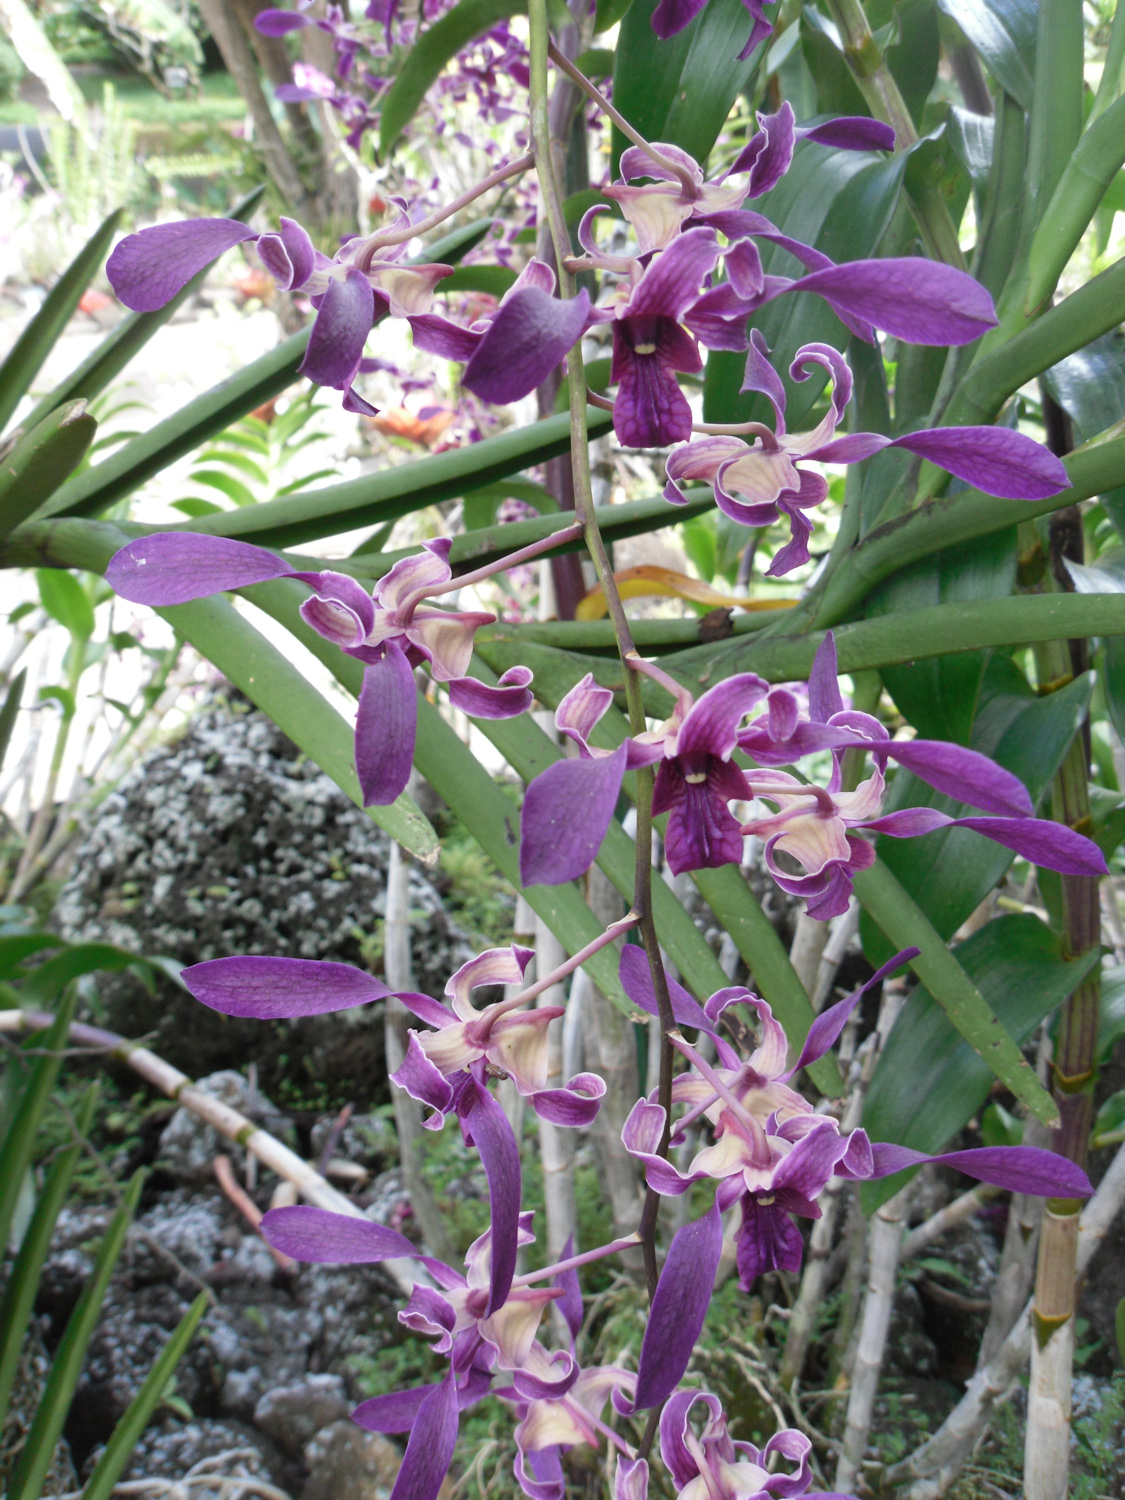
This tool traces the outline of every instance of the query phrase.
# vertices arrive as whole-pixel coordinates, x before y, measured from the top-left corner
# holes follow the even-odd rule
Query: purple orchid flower
[[[417,703],[413,669],[425,660],[435,681],[448,683],[453,702],[475,717],[506,718],[525,712],[532,702],[528,668],[509,668],[493,687],[467,676],[476,628],[495,621],[494,614],[421,607],[427,596],[448,591],[452,578],[448,539],[429,540],[418,555],[399,560],[369,593],[354,577],[334,572],[310,573],[292,569],[282,558],[265,549],[221,537],[169,531],[133,540],[113,556],[106,571],[107,581],[122,598],[161,608],[275,578],[295,578],[313,591],[300,607],[303,620],[321,635],[364,663],[364,679],[357,711],[355,761],[365,807],[392,804],[408,784],[415,742]]]
[[[708,180],[698,162],[679,146],[661,142],[651,143],[655,152],[681,169],[681,176],[640,147],[628,147],[621,156],[619,181],[600,190],[616,202],[636,234],[639,258],[668,246],[688,218],[705,219],[708,215],[741,208],[744,202],[769,192],[789,169],[797,140],[807,139],[844,150],[893,150],[895,134],[891,127],[866,117],[840,117],[812,127],[797,128],[791,105],[786,100],[775,115],[757,114],[758,130],[731,166],[718,179]],[[694,193],[687,192],[685,176],[694,184]],[[632,185],[641,178],[657,179],[643,185]]]
[[[780,576],[809,561],[808,542],[812,527],[804,512],[825,500],[829,489],[822,476],[799,467],[800,461],[849,462],[861,460],[886,447],[902,447],[940,465],[970,485],[1006,498],[1040,499],[1064,489],[1070,481],[1060,459],[1025,435],[1003,427],[947,428],[919,431],[893,440],[877,434],[854,434],[834,439],[852,394],[852,373],[841,355],[828,345],[810,344],[799,349],[790,368],[791,379],[804,381],[819,367],[832,378],[831,404],[825,417],[811,433],[788,433],[785,428],[785,388],[768,360],[768,349],[760,331],[753,330],[743,389],[761,392],[772,402],[776,415],[776,433],[759,426],[752,445],[733,435],[708,436],[690,443],[669,456],[664,497],[675,504],[686,501],[680,483],[699,479],[712,485],[718,509],[738,523],[755,527],[773,524],[784,514],[790,519],[791,539],[774,557],[768,576]]]
[[[406,242],[381,246],[379,234],[347,240],[331,260],[316,250],[307,232],[294,220],[282,217],[277,232],[261,234],[233,219],[200,219],[153,226],[123,238],[108,259],[106,272],[119,299],[134,311],[154,311],[166,305],[200,271],[235,244],[256,240],[261,261],[283,290],[303,290],[318,309],[300,371],[317,384],[342,390],[346,409],[371,414],[375,411],[352,390],[367,337],[377,319],[383,316],[410,317],[428,313],[437,282],[452,273],[452,267],[436,264],[405,264]],[[401,214],[390,232],[397,232],[411,223],[404,201],[395,200]]]
[[[687,1109],[673,1129],[672,1145],[683,1141],[688,1126],[703,1118],[714,1128],[714,1142],[698,1151],[685,1172],[659,1153],[667,1118],[654,1096],[637,1101],[621,1132],[624,1146],[642,1162],[648,1186],[663,1195],[679,1196],[707,1177],[717,1180],[716,1208],[724,1210],[739,1202],[742,1218],[736,1241],[736,1262],[743,1290],[749,1291],[758,1276],[769,1269],[800,1270],[804,1241],[792,1217],[820,1218],[817,1200],[834,1176],[861,1179],[879,1178],[926,1161],[949,1165],[985,1181],[1026,1192],[1080,1198],[1092,1191],[1082,1170],[1052,1152],[1020,1147],[988,1148],[930,1156],[892,1145],[872,1144],[862,1129],[845,1136],[833,1116],[818,1115],[787,1081],[827,1053],[865,993],[919,953],[908,948],[893,957],[860,988],[818,1016],[793,1067],[787,1067],[788,1044],[767,1003],[738,987],[718,991],[703,1009],[719,1058],[712,1064],[674,1032],[669,1039],[692,1063],[692,1070],[675,1078],[671,1102]],[[753,1012],[759,1025],[760,1043],[746,1062],[714,1030],[726,1009],[740,1003]],[[621,981],[632,999],[646,987],[637,967],[622,962]]]
[[[516,1447],[515,1476],[527,1500],[564,1500],[565,1486],[560,1459],[561,1453],[582,1444],[596,1450],[603,1435],[614,1445],[622,1447],[622,1439],[601,1419],[607,1400],[622,1396],[629,1401],[635,1391],[637,1375],[619,1366],[607,1365],[578,1370],[572,1384],[565,1391],[533,1397],[522,1395],[516,1386],[494,1392],[513,1403],[519,1420],[515,1432]],[[536,1364],[536,1349],[522,1373],[524,1377]]]
[[[772,1436],[763,1448],[731,1440],[720,1401],[714,1395],[696,1390],[683,1390],[672,1396],[661,1414],[660,1431],[661,1454],[680,1500],[855,1500],[851,1496],[809,1491],[811,1440],[797,1429],[784,1429]],[[645,1460],[619,1460],[615,1482],[615,1500],[647,1500],[648,1466]],[[696,1403],[702,1403],[707,1417],[699,1435],[691,1426],[691,1412]],[[789,1467],[781,1469],[777,1460]]]
[[[554,270],[536,259],[530,261],[494,311],[465,328],[439,315],[426,312],[410,318],[416,348],[466,365],[461,385],[486,402],[508,405],[538,388],[586,329],[590,316],[589,296],[583,288],[573,299],[561,300],[554,296],[556,281]]]
[[[614,751],[590,747],[589,736],[612,702],[612,692],[595,684],[590,673],[565,696],[556,712],[556,728],[578,746],[579,758],[558,761],[532,781],[525,796],[521,825],[521,879],[524,884],[558,884],[583,874],[596,857],[614,812],[626,769],[660,761],[655,780],[653,811],[670,813],[664,843],[672,872],[741,861],[742,837],[726,802],[751,795],[743,773],[731,760],[742,718],[768,693],[768,685],[755,674],[739,674],[715,686],[695,702],[682,691],[672,718],[658,730],[628,739]]]
[[[547,1028],[552,1020],[563,1014],[564,1006],[544,1006],[528,1011],[523,994],[476,1009],[470,995],[476,987],[520,984],[535,951],[514,944],[507,948],[490,949],[467,962],[447,981],[446,993],[452,999],[452,1010],[427,996],[402,995],[403,1003],[434,1030],[409,1032],[406,1058],[391,1080],[434,1111],[424,1122],[429,1129],[441,1129],[446,1113],[458,1107],[460,1085],[468,1070],[482,1065],[512,1078],[519,1093],[529,1098],[539,1116],[561,1126],[584,1126],[593,1122],[606,1087],[602,1078],[590,1073],[579,1073],[562,1088],[545,1088],[548,1073]]]
[[[742,832],[764,838],[767,869],[784,890],[807,899],[809,915],[825,920],[846,909],[854,875],[874,863],[875,850],[859,830],[909,838],[950,826],[968,827],[1037,864],[1064,873],[1099,875],[1105,873],[1105,858],[1094,843],[1061,824],[1037,820],[1025,788],[1017,778],[977,752],[944,741],[893,741],[875,717],[844,709],[837,682],[835,643],[831,631],[817,650],[809,686],[810,718],[802,719],[797,698],[783,687],[770,690],[764,714],[738,735],[739,748],[765,767],[787,765],[808,753],[831,749],[834,769],[827,788],[816,787],[782,770],[756,769],[746,774],[755,796],[775,804],[777,812],[743,824]],[[954,818],[933,808],[911,808],[880,816],[885,787],[883,768],[890,757],[941,792],[991,815]],[[852,792],[842,790],[842,759],[847,748],[869,749],[876,764],[872,774]],[[779,862],[779,855],[796,861],[806,873],[797,876]]]

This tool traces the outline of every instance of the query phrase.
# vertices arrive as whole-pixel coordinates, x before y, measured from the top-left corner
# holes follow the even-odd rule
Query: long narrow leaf
[[[350,725],[285,656],[224,598],[215,597],[158,610],[173,628],[267,714],[277,726],[320,766],[358,807],[363,805],[354,759],[354,734]],[[426,817],[405,792],[390,806],[365,809],[374,821],[422,861],[433,861],[439,846],[436,834]]]
[[[20,441],[0,465],[0,536],[6,536],[31,515],[59,489],[89,450],[98,425],[83,399],[59,406]]]
[[[58,405],[81,396],[90,399],[106,389],[149,340],[198,289],[209,274],[209,267],[201,271],[163,308],[155,312],[129,314],[102,342],[83,363],[42,400],[29,417],[28,426],[34,426]],[[256,187],[235,205],[228,217],[245,222],[257,206],[264,192],[264,187]]]
[[[76,993],[72,988],[59,1004],[53,1024],[35,1043],[42,1053],[35,1058],[19,1098],[9,1129],[0,1149],[0,1246],[6,1245],[24,1176],[30,1162],[41,1120],[61,1065],[61,1052],[66,1044],[77,1001]]]
[[[51,1370],[17,1468],[9,1481],[6,1500],[38,1500],[77,1385],[89,1340],[94,1331],[112,1272],[124,1246],[126,1235],[134,1215],[146,1174],[143,1167],[133,1175],[123,1199],[106,1232],[90,1279],[71,1316],[52,1362]]]
[[[1057,1111],[1051,1096],[1044,1090],[1031,1066],[954,955],[950,952],[928,919],[883,862],[879,861],[855,878],[854,889],[861,903],[896,950],[913,945],[922,950],[910,964],[954,1026],[1011,1092],[1043,1123],[1050,1125],[1057,1121]]]
[[[82,1500],[109,1500],[143,1432],[160,1401],[176,1367],[186,1351],[209,1305],[209,1296],[205,1292],[199,1294],[172,1334],[139,1390],[118,1422],[82,1493]]]
[[[27,677],[27,669],[23,668],[10,683],[0,713],[0,768],[2,768],[4,760],[18,714]]]
[[[117,208],[102,223],[60,277],[0,367],[0,431],[4,428],[66,326],[94,274],[100,267],[110,247],[123,210]]]
[[[83,1150],[83,1138],[92,1126],[98,1091],[96,1082],[88,1089],[75,1113],[76,1139],[55,1156],[14,1263],[0,1306],[0,1424],[6,1416],[26,1332],[38,1293],[40,1276],[49,1248],[56,1220],[66,1198],[73,1174]]]

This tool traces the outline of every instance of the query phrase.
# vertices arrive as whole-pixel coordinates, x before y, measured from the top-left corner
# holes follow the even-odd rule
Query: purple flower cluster
[[[522,820],[521,879],[526,883],[558,884],[581,875],[595,859],[612,817],[627,768],[656,763],[653,813],[668,813],[664,850],[672,873],[741,863],[745,835],[764,839],[766,867],[782,889],[807,900],[809,915],[826,920],[847,908],[853,876],[874,863],[875,849],[862,832],[909,838],[953,825],[972,829],[1039,865],[1065,874],[1105,875],[1105,860],[1096,844],[1061,824],[1037,820],[1025,787],[1015,776],[974,750],[943,741],[892,740],[876,717],[845,708],[837,682],[835,642],[830,632],[818,649],[809,683],[807,716],[796,694],[750,673],[729,677],[696,700],[651,664],[639,664],[676,694],[674,714],[658,729],[626,740],[615,752],[589,746],[589,736],[610,705],[613,695],[587,675],[561,702],[555,716],[558,731],[578,744],[579,757],[554,763],[528,786]],[[888,757],[940,791],[987,814],[955,818],[931,808],[910,808],[880,816]],[[781,768],[822,751],[831,751],[832,776],[825,788]],[[843,757],[847,750],[868,750],[875,764],[870,776],[852,791],[843,787]],[[773,803],[777,811],[739,821],[729,804]],[[752,762],[744,768],[732,759],[736,749]],[[746,717],[758,706],[764,710],[747,724]]]
[[[581,1074],[562,1089],[546,1089],[546,1028],[563,1007],[529,1008],[534,998],[635,922],[630,916],[550,975],[505,1001],[476,1007],[471,996],[481,986],[521,984],[532,954],[517,946],[485,952],[461,967],[445,986],[451,1007],[414,992],[398,996],[428,1029],[410,1032],[408,1056],[394,1080],[432,1109],[431,1129],[453,1116],[480,1157],[489,1183],[490,1228],[469,1247],[463,1272],[421,1253],[406,1237],[377,1223],[312,1207],[284,1207],[265,1214],[261,1230],[272,1247],[297,1260],[341,1265],[413,1257],[423,1270],[399,1319],[449,1363],[440,1382],[367,1400],[352,1415],[367,1430],[411,1434],[393,1500],[434,1500],[452,1461],[460,1412],[490,1393],[509,1402],[517,1417],[515,1475],[528,1500],[564,1500],[562,1454],[579,1443],[597,1447],[603,1437],[618,1450],[617,1500],[645,1500],[648,1466],[602,1415],[608,1400],[622,1416],[662,1407],[661,1450],[680,1494],[748,1497],[808,1495],[808,1442],[796,1431],[779,1432],[762,1451],[731,1442],[717,1401],[695,1390],[678,1390],[706,1316],[723,1243],[722,1214],[738,1206],[736,1261],[743,1290],[769,1269],[799,1270],[804,1244],[793,1217],[819,1218],[818,1200],[834,1177],[872,1180],[928,1160],[943,1163],[980,1180],[1029,1193],[1076,1198],[1092,1191],[1083,1171],[1052,1152],[1022,1147],[983,1148],[930,1156],[842,1132],[835,1116],[817,1111],[792,1085],[799,1071],[827,1053],[865,992],[918,953],[901,952],[857,991],[819,1016],[791,1067],[788,1040],[765,1002],[744,988],[725,988],[701,1005],[677,983],[670,987],[675,1022],[710,1039],[713,1063],[676,1028],[668,1037],[687,1064],[673,1082],[672,1145],[682,1142],[689,1126],[706,1126],[712,1137],[681,1172],[661,1149],[668,1116],[656,1099],[638,1099],[621,1132],[626,1149],[639,1159],[652,1190],[675,1196],[710,1180],[716,1187],[710,1208],[675,1234],[656,1287],[635,1372],[621,1366],[580,1367],[577,1342],[583,1319],[579,1267],[638,1244],[637,1233],[575,1255],[569,1242],[559,1263],[517,1276],[517,1250],[533,1241],[532,1214],[523,1210],[520,1153],[508,1118],[488,1087],[492,1078],[509,1076],[543,1117],[567,1126],[588,1126],[606,1089],[597,1075]],[[210,960],[183,971],[184,982],[199,1001],[224,1014],[275,1019],[321,1014],[389,998],[381,981],[346,965],[267,956]],[[621,984],[642,1012],[658,1012],[652,981],[641,948],[627,945],[621,956]],[[720,1033],[723,1016],[739,1005],[757,1029],[757,1045],[745,1059]],[[538,1337],[544,1313],[555,1302],[570,1333],[569,1348],[552,1350]],[[709,1414],[698,1437],[688,1419],[697,1400]],[[772,1469],[774,1456],[792,1469]]]

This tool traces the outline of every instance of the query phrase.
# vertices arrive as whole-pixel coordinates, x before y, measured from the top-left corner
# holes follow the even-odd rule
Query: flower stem
[[[584,535],[584,526],[576,523],[471,572],[458,575],[445,584],[420,593],[414,603],[426,598],[438,597],[475,584],[533,559],[554,548],[579,539]]]
[[[518,1276],[514,1280],[513,1285],[528,1285],[554,1276],[568,1270],[577,1268],[634,1246],[638,1243],[638,1236],[634,1233],[597,1248],[574,1256],[539,1270]]]
[[[636,771],[636,857],[633,904],[652,977],[664,1039],[661,1046],[658,1097],[665,1110],[666,1123],[658,1154],[667,1155],[670,1134],[673,1051],[666,1037],[675,1024],[652,911],[652,798],[654,774],[650,766]],[[636,650],[592,504],[586,414],[586,384],[580,339],[568,355],[568,378],[571,421],[571,449],[576,517],[584,524],[586,544],[604,594],[622,662]],[[532,147],[559,271],[560,293],[565,297],[575,296],[575,282],[565,263],[571,247],[552,159],[548,115],[547,64],[550,39],[545,0],[529,0],[530,119]],[[658,1277],[656,1230],[659,1196],[648,1188],[638,1233],[643,1250],[649,1296],[654,1294]],[[639,674],[625,669],[625,692],[631,733],[638,736],[647,729]],[[574,81],[586,85],[580,74]]]
[[[379,249],[407,242],[437,227],[495,186],[531,168],[534,164],[534,157],[529,153],[500,167],[452,201],[416,223],[401,228],[377,232],[370,237],[357,266],[363,270],[368,269],[374,254]]]
[[[509,1000],[500,1003],[491,1013],[495,1017],[528,1003],[537,996],[566,977],[604,947],[639,923],[640,917],[632,910],[623,918],[612,924],[599,936],[551,972]]]
[[[687,168],[663,155],[658,149],[649,143],[553,43],[548,40],[548,53],[550,60],[576,84],[629,140],[647,154],[654,164],[671,173],[680,182],[686,197],[693,202],[700,196],[698,186]]]

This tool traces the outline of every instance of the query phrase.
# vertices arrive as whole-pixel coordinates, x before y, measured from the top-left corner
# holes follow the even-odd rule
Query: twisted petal
[[[908,257],[856,261],[812,272],[793,283],[790,289],[817,292],[838,311],[863,320],[908,342],[930,345],[961,345],[972,341],[996,325],[995,309],[988,292],[966,273],[937,262],[921,258]]]
[[[269,956],[239,956],[205,961],[181,970],[181,979],[195,998],[213,1010],[232,1016],[277,1019],[334,1012],[381,999],[391,993],[382,982],[363,971],[341,963]]]
[[[514,1465],[514,1473],[522,1491],[531,1500],[564,1500],[566,1486],[558,1446],[552,1445],[545,1448],[526,1451],[519,1443],[519,1428],[517,1428],[517,1453]]]
[[[939,790],[963,802],[993,814],[1030,818],[1035,811],[1024,784],[1013,774],[978,752],[948,742],[916,740],[903,742],[891,741],[886,746],[886,752],[907,769]],[[881,761],[884,746],[879,746],[876,752],[876,762]]]
[[[643,1459],[626,1459],[618,1455],[614,1483],[614,1500],[647,1500],[649,1469],[647,1461]]]
[[[522,885],[558,885],[582,875],[595,860],[616,807],[629,751],[624,743],[608,757],[556,761],[530,783],[524,799],[521,821],[520,869]]]
[[[567,1324],[573,1342],[577,1338],[582,1326],[584,1315],[580,1284],[577,1269],[573,1268],[559,1273],[554,1279],[554,1284],[563,1294],[557,1302],[558,1309]],[[562,1248],[560,1259],[564,1262],[575,1255],[574,1236],[571,1232]]]
[[[1046,1150],[1020,1146],[978,1148],[930,1156],[903,1146],[874,1142],[872,1146],[874,1164],[873,1177],[880,1178],[908,1167],[930,1162],[951,1166],[967,1175],[1009,1190],[1039,1196],[1072,1199],[1091,1197],[1093,1189],[1085,1172],[1066,1158]]]
[[[459,1406],[456,1386],[452,1369],[440,1384],[432,1388],[421,1403],[405,1454],[390,1496],[390,1500],[435,1500],[450,1466],[457,1438]]]
[[[688,443],[674,451],[668,458],[666,468],[668,483],[664,491],[664,498],[674,503],[685,503],[687,498],[679,487],[681,481],[701,480],[711,483],[720,467],[725,461],[738,457],[746,451],[746,445],[737,436],[709,436]]]
[[[373,1263],[392,1258],[417,1256],[417,1249],[403,1235],[365,1218],[339,1214],[311,1206],[288,1206],[270,1210],[263,1216],[260,1227],[262,1235],[272,1247],[298,1261],[326,1264],[350,1264]]]
[[[716,1396],[696,1390],[685,1390],[676,1393],[670,1398],[661,1415],[660,1426],[660,1441],[661,1455],[673,1478],[677,1490],[681,1490],[699,1475],[698,1459],[685,1440],[690,1428],[690,1411],[695,1402],[700,1402],[705,1406],[711,1422],[716,1422],[722,1417],[722,1405]]]
[[[372,1398],[360,1404],[351,1414],[351,1420],[366,1430],[384,1433],[409,1432],[414,1425],[423,1402],[439,1386],[429,1385]],[[492,1378],[488,1370],[473,1366],[457,1392],[458,1410],[464,1410],[478,1402],[489,1390]]]
[[[489,1184],[491,1226],[490,1294],[486,1317],[496,1312],[507,1300],[515,1271],[521,1190],[521,1172],[519,1151],[511,1126],[502,1108],[489,1092],[471,1079],[458,1101],[458,1110],[465,1128],[480,1154]]]
[[[590,308],[589,297],[583,288],[575,298],[560,301],[537,287],[528,285],[502,304],[465,368],[462,385],[483,400],[494,404],[507,404],[522,398],[541,384],[579,338],[586,326]]]
[[[407,639],[430,661],[431,674],[436,681],[452,682],[465,677],[471,661],[475,631],[483,625],[494,623],[496,617],[490,613],[427,609],[420,609],[415,612],[406,632]]]
[[[472,989],[483,986],[520,984],[534,955],[534,950],[515,944],[507,946],[487,950],[464,963],[446,983],[445,993],[453,998],[454,1010],[462,1020],[472,1020],[478,1015],[470,998]]]
[[[786,396],[783,383],[769,359],[769,349],[761,330],[755,329],[751,331],[748,354],[743,381],[740,388],[741,392],[759,392],[767,396],[775,410],[778,436],[783,436],[786,430],[784,420],[786,405]]]
[[[315,249],[309,236],[302,226],[292,219],[282,216],[279,220],[279,229],[277,233],[263,234],[258,241],[258,253],[264,265],[284,291],[305,285],[315,269]]]
[[[427,313],[409,318],[415,348],[448,360],[465,363],[471,360],[483,337],[483,331],[463,327],[440,315]]]
[[[114,291],[125,306],[135,311],[146,312],[161,309],[200,271],[237,243],[258,237],[255,231],[238,221],[219,218],[190,220],[150,227],[126,237],[117,245],[106,264],[106,272]]]
[[[678,233],[683,222],[691,216],[693,203],[683,197],[678,182],[675,187],[658,184],[642,186],[615,184],[602,188],[602,193],[618,202],[627,221],[633,226],[637,239],[637,256],[644,256],[669,244]]]
[[[622,1141],[627,1151],[642,1163],[647,1184],[655,1191],[666,1196],[679,1196],[708,1174],[701,1172],[682,1174],[674,1164],[659,1154],[667,1114],[662,1106],[639,1099],[634,1105],[622,1129]]]
[[[627,943],[622,949],[619,967],[619,979],[626,994],[633,1003],[650,1015],[659,1015],[659,1010],[650,969],[644,949],[639,945]],[[705,1011],[677,981],[666,977],[673,1016],[677,1023],[709,1032],[714,1031],[714,1023]]]
[[[427,1055],[417,1032],[410,1030],[408,1034],[407,1048],[403,1062],[395,1073],[390,1075],[391,1081],[413,1098],[430,1107],[435,1113],[425,1120],[426,1128],[439,1129],[443,1126],[445,1113],[452,1107],[454,1096],[452,1088],[441,1071]]]
[[[404,653],[392,640],[382,643],[380,659],[366,664],[358,706],[355,739],[355,758],[364,806],[382,806],[392,804],[407,786],[413,759],[417,717],[417,696],[412,669]]]
[[[681,1228],[674,1236],[652,1301],[640,1352],[634,1405],[637,1410],[658,1405],[672,1394],[686,1369],[705,1320],[722,1248],[723,1230],[718,1204],[714,1204],[700,1219]]]
[[[646,177],[668,182],[680,183],[680,179],[671,168],[653,160],[649,153],[639,146],[629,146],[622,152],[619,165],[620,178],[625,181]],[[703,186],[704,174],[698,162],[679,146],[666,142],[653,142],[652,144],[668,162],[673,162],[689,174],[696,185]]]
[[[596,1117],[607,1086],[600,1076],[589,1073],[576,1074],[563,1088],[538,1091],[531,1096],[536,1115],[557,1125],[571,1127],[587,1127]]]
[[[793,1074],[810,1065],[828,1052],[838,1038],[851,1014],[864,995],[887,976],[918,955],[920,949],[908,948],[901,951],[885,964],[864,984],[847,997],[819,1014],[811,1026],[801,1053],[792,1071]]]
[[[557,1399],[570,1391],[579,1377],[580,1369],[570,1353],[561,1350],[553,1353],[549,1358],[515,1370],[513,1376],[513,1385],[520,1396],[529,1401]],[[536,1346],[530,1352],[534,1354]]]
[[[363,355],[363,348],[373,323],[375,311],[374,293],[366,277],[352,266],[341,280],[333,277],[321,301],[299,372],[318,385],[344,390],[350,387],[358,371]]]
[[[375,607],[371,596],[357,580],[347,575],[328,571],[318,574],[309,573],[296,575],[313,589],[313,597],[304,601],[300,608],[301,617],[322,636],[345,649],[361,645],[375,624]]]
[[[789,170],[796,138],[794,113],[788,101],[784,101],[776,115],[758,115],[760,130],[765,139],[761,148],[755,155],[750,167],[750,176],[747,194],[748,198],[756,198],[771,190]]]
[[[1030,818],[973,817],[954,819],[934,809],[912,808],[889,814],[863,825],[872,831],[900,838],[917,836],[948,826],[966,827],[980,833],[1041,867],[1073,875],[1100,876],[1108,873],[1104,857],[1096,844],[1061,823]]]
[[[409,318],[426,315],[429,310],[437,284],[444,278],[453,274],[453,267],[438,264],[416,265],[380,264],[376,262],[369,273],[374,285],[387,299],[391,316]]]
[[[182,532],[160,532],[130,542],[113,556],[105,572],[106,580],[121,598],[157,607],[170,606],[275,578],[292,576],[292,569],[272,552],[227,538]]]
[[[449,695],[451,704],[471,717],[499,720],[518,716],[530,709],[534,698],[529,686],[533,674],[528,667],[514,666],[503,673],[496,686],[486,685],[471,677],[452,680],[449,685]]]
[[[574,741],[583,752],[589,753],[588,739],[594,728],[612,704],[612,690],[597,685],[592,673],[588,673],[561,699],[555,714],[555,724],[560,733]]]
[[[390,571],[375,585],[374,596],[382,608],[392,611],[400,610],[418,598],[450,581],[452,577],[452,570],[448,560],[451,544],[451,538],[440,538],[423,543],[422,551],[397,561]]]

